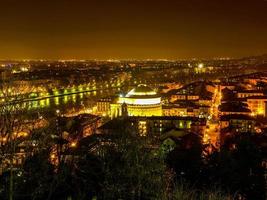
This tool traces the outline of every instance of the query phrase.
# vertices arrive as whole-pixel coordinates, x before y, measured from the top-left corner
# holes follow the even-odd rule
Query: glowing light
[[[20,68],[22,72],[26,72],[30,70],[26,67],[22,67]]]
[[[210,139],[209,135],[205,133],[203,139],[203,143],[208,143],[209,139]]]
[[[48,97],[46,100],[46,106],[48,106],[49,108],[50,104],[50,99]]]
[[[50,156],[51,160],[55,159],[56,157],[56,155],[55,154],[51,154]]]
[[[132,89],[126,96],[126,97],[135,96],[144,96],[151,95],[155,95],[158,94],[154,91],[140,92],[139,92],[134,89]]]
[[[81,86],[80,85],[78,89],[80,90],[78,91],[83,91],[83,87]]]
[[[123,98],[119,98],[119,103],[123,103],[135,105],[148,105],[159,104],[161,103],[161,99],[160,97],[152,98],[141,99],[127,98],[127,97],[125,98],[121,97]]]
[[[140,136],[146,136],[147,134],[147,128],[146,125],[147,127],[147,122],[145,121],[139,121],[139,128]]]
[[[54,92],[54,95],[58,95],[60,93],[56,90],[52,91]]]
[[[64,96],[63,102],[66,103],[67,103],[69,98],[68,98],[67,94],[66,96]]]
[[[184,125],[182,121],[180,121],[179,124],[179,128],[184,128]]]
[[[203,62],[202,64],[201,62],[199,65],[198,63],[198,68],[202,69],[204,66]]]
[[[7,138],[6,137],[2,137],[1,139],[0,137],[0,141],[4,143],[7,142]]]
[[[41,100],[40,103],[41,108],[45,107],[45,100]]]
[[[74,148],[77,147],[77,142],[71,142],[70,147]]]
[[[31,97],[37,97],[38,95],[36,93],[32,93],[28,96]]]
[[[75,104],[76,100],[76,94],[72,95],[72,100]]]
[[[33,101],[32,104],[32,108],[38,108],[38,101]]]
[[[55,105],[59,105],[59,97],[57,97],[53,100],[55,100]]]
[[[262,108],[258,108],[257,113],[257,114],[262,115],[264,114],[264,109]]]
[[[18,135],[18,137],[27,137],[28,135],[28,133],[26,132],[19,132]]]

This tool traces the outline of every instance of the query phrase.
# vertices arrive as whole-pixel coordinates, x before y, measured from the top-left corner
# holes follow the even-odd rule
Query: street
[[[218,108],[221,102],[221,93],[218,88],[217,86],[216,88],[213,97],[212,104],[210,110],[210,117],[207,121],[207,126],[206,130],[204,134],[203,141],[204,144],[210,144],[214,146],[214,147],[218,147],[219,133],[219,112]]]

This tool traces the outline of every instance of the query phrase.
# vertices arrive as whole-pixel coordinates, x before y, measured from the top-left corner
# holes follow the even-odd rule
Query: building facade
[[[145,85],[138,85],[138,86],[130,91],[124,96],[120,96],[117,101],[111,104],[110,106],[111,112],[110,114],[112,118],[125,115],[128,116],[162,116],[162,111],[161,98],[154,90],[149,87]]]

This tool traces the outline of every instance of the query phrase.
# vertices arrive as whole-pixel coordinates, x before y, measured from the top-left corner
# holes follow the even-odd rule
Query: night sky
[[[267,0],[146,0],[0,0],[0,59],[36,59],[40,58],[48,59],[169,59],[226,57],[239,57],[251,55],[258,55],[267,53]]]

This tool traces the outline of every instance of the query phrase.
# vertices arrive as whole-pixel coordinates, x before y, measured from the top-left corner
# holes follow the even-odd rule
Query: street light
[[[70,146],[73,148],[77,147],[77,142],[71,142]]]
[[[205,64],[201,63],[199,65],[198,63],[198,68],[201,69],[205,66],[203,65]]]

